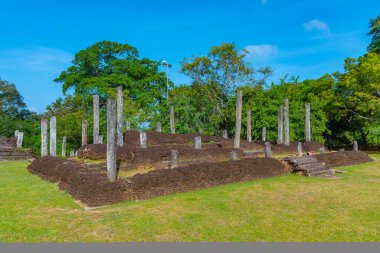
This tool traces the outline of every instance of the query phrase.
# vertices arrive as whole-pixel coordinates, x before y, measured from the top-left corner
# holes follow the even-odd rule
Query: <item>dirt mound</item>
[[[157,170],[144,174],[138,174],[131,178],[133,191],[135,199],[144,199],[159,195],[164,195],[177,192],[183,192],[195,189],[204,188],[231,183],[271,177],[287,173],[286,166],[279,161],[271,158],[254,158],[250,159],[245,159],[238,161],[230,162],[206,163],[191,165],[170,170]]]
[[[330,168],[338,167],[343,166],[347,166],[364,163],[373,161],[366,153],[359,151],[342,151],[338,152],[328,153],[323,154],[319,154],[315,155],[315,158],[319,161],[317,162],[322,162],[324,163]]]
[[[75,161],[53,157],[44,157],[35,160],[27,169],[31,172],[50,182],[59,182],[59,188],[68,192],[76,199],[90,206],[98,206],[120,202],[126,198],[125,194],[130,187],[128,183],[124,180],[118,180],[112,184],[105,173],[95,169],[87,169],[81,164]]]
[[[9,147],[16,148],[17,144],[17,139],[18,138],[14,137],[9,138],[2,136],[0,138],[0,146],[3,147]]]
[[[185,144],[194,143],[195,137],[202,136],[202,143],[220,142],[222,139],[221,137],[213,136],[201,135],[196,133],[190,134],[179,134],[161,133],[153,131],[146,132],[147,136],[147,142],[148,146],[158,145],[179,144]],[[124,141],[126,145],[130,145],[139,146],[140,144],[140,131],[128,131],[124,133]]]
[[[239,157],[243,157],[243,151],[238,149],[216,148],[208,148],[197,150],[187,145],[171,145],[167,146],[154,146],[143,149],[132,147],[117,147],[117,159],[135,166],[166,161],[169,161],[171,156],[171,150],[178,150],[178,160],[201,159],[228,159],[230,152],[235,151],[237,152]],[[78,150],[78,157],[84,159],[99,160],[106,159],[106,145],[102,144],[90,144],[84,146]]]
[[[276,143],[275,142],[271,144],[272,149],[273,153],[278,154],[284,154],[297,153],[298,142],[296,141],[292,141],[291,143],[290,141],[290,146],[279,145]],[[324,145],[318,142],[312,141],[310,142],[303,142],[302,145],[302,149],[304,153],[309,152],[319,152],[320,148],[324,147]]]
[[[76,199],[90,206],[99,206],[116,203],[123,200],[144,199],[177,192],[183,192],[212,186],[271,177],[287,173],[288,171],[285,165],[277,160],[269,158],[258,158],[248,159],[232,162],[206,163],[191,165],[174,169],[158,170],[143,174],[138,174],[127,180],[119,179],[114,183],[110,183],[107,178],[106,173],[98,169],[87,169],[81,164],[75,161],[52,157],[44,157],[35,160],[28,168],[31,173],[35,174],[48,181],[59,183],[59,188],[68,192]]]

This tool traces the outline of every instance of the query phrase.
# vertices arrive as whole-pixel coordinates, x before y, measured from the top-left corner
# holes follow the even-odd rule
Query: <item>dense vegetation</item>
[[[255,70],[247,60],[246,51],[240,51],[232,42],[212,47],[206,55],[183,60],[181,72],[191,79],[191,84],[174,85],[169,81],[170,93],[166,96],[166,74],[160,70],[160,62],[140,57],[137,49],[129,45],[105,41],[97,43],[77,53],[70,67],[61,73],[55,81],[61,85],[65,97],[59,99],[47,108],[45,116],[58,115],[58,137],[67,136],[69,148],[77,148],[80,144],[82,119],[87,119],[89,123],[89,134],[92,135],[92,94],[99,94],[101,99],[101,133],[105,134],[106,130],[105,104],[107,97],[116,98],[116,87],[121,85],[124,89],[124,113],[134,128],[153,129],[158,121],[162,122],[164,131],[169,131],[169,105],[175,106],[177,132],[181,133],[201,131],[207,134],[220,134],[222,129],[227,129],[232,136],[234,132],[236,89],[242,89],[244,103],[243,122],[245,122],[246,110],[252,110],[253,137],[259,140],[262,127],[266,127],[270,139],[277,139],[277,112],[285,97],[289,98],[291,114],[291,139],[304,140],[304,103],[310,101],[312,109],[312,138],[330,145],[339,146],[350,145],[356,139],[363,145],[372,145],[380,143],[380,21],[380,15],[370,21],[369,34],[372,39],[366,54],[358,58],[347,58],[344,63],[344,71],[327,74],[317,79],[299,81],[298,77],[285,77],[275,83],[267,82],[273,71],[268,67]],[[38,136],[39,117],[28,111],[14,86],[1,80],[0,90],[1,122],[1,131],[10,137],[15,129],[23,130],[29,136]],[[38,137],[31,143],[30,138],[26,140],[26,146],[33,146],[35,151],[39,151]],[[246,135],[244,123],[242,137]]]

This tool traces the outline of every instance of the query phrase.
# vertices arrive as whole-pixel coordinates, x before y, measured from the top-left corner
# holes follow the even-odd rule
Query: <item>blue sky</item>
[[[22,94],[29,108],[38,112],[43,112],[46,106],[62,95],[60,85],[52,81],[69,65],[75,53],[99,41],[108,40],[129,44],[138,48],[141,55],[155,60],[166,59],[174,65],[170,75],[175,84],[189,83],[188,78],[178,73],[181,60],[192,56],[205,54],[211,46],[227,42],[235,42],[239,49],[247,48],[250,52],[249,59],[255,68],[268,65],[274,69],[274,82],[286,74],[298,76],[302,79],[319,77],[324,74],[342,70],[343,62],[346,57],[357,57],[365,52],[370,39],[367,35],[369,19],[380,15],[380,1],[370,0],[355,1],[351,0],[317,0],[313,1],[279,0],[236,0],[232,1],[218,0],[203,1],[195,0],[178,1],[166,0],[125,1],[117,0],[100,1],[96,0],[88,1],[50,1],[36,0],[32,1],[0,0],[0,24],[1,29],[0,52],[0,78],[14,83]]]

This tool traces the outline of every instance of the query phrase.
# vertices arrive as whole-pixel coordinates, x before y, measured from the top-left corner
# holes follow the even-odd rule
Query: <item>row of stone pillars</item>
[[[290,146],[290,137],[289,102],[287,98],[284,101],[284,105],[281,105],[278,110],[278,135],[277,144],[283,144],[286,146]],[[242,91],[238,89],[237,93],[236,110],[235,132],[234,143],[234,148],[240,148],[240,140],[242,120]],[[305,103],[305,129],[306,141],[311,141],[311,136],[310,107],[310,103]],[[251,110],[247,110],[247,140],[252,143]],[[262,141],[266,143],[267,129],[268,128],[264,127],[262,129]],[[223,130],[222,134],[223,138],[228,138],[227,130]]]

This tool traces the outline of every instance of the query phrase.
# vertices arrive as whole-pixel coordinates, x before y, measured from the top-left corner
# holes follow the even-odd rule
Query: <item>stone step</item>
[[[301,170],[306,170],[319,167],[323,167],[325,166],[321,163],[312,163],[308,164],[299,165],[297,166],[301,168]]]
[[[28,155],[27,153],[23,152],[0,152],[0,157],[3,156],[23,156]]]
[[[296,158],[298,159],[295,159],[299,165],[300,164],[314,163],[318,162],[318,160],[314,158],[310,158],[304,159]]]
[[[334,175],[334,172],[332,170],[328,169],[326,170],[315,172],[310,173],[306,174],[309,177],[321,177],[330,176]]]
[[[304,171],[306,175],[307,174],[315,173],[317,172],[329,170],[328,168],[322,166],[320,167],[312,168]]]
[[[0,156],[0,160],[25,160],[29,158],[31,158],[31,156]]]

